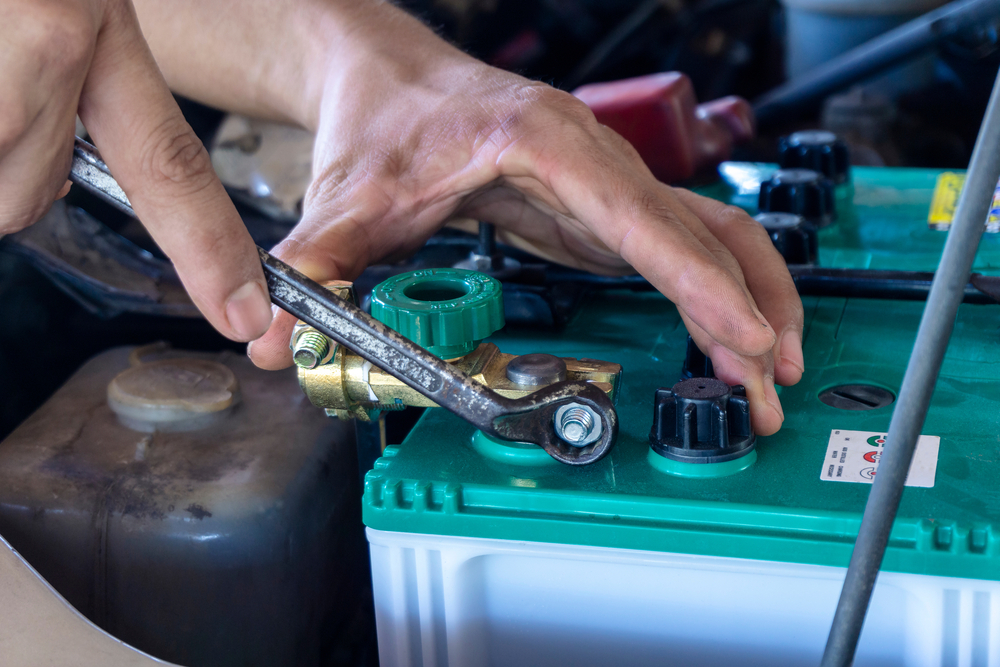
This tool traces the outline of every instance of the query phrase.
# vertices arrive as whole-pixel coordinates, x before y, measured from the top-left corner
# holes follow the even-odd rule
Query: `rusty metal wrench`
[[[585,382],[558,382],[519,399],[509,399],[476,382],[452,366],[376,320],[349,301],[340,298],[258,247],[272,302],[432,400],[490,435],[509,440],[538,444],[557,460],[572,465],[584,465],[601,459],[614,444],[618,432],[617,416],[611,399],[597,387]],[[131,204],[94,147],[77,138],[69,179],[130,216],[135,217]],[[556,412],[569,405],[580,408],[594,420],[593,431],[601,434],[597,440],[584,446],[576,446],[560,437]]]

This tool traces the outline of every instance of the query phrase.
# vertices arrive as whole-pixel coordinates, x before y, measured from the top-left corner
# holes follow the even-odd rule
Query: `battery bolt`
[[[577,447],[583,447],[596,441],[601,437],[602,429],[601,419],[589,406],[573,402],[562,406],[557,410],[554,416],[554,424],[557,435],[568,444]]]
[[[326,336],[310,327],[304,326],[294,334],[292,347],[294,363],[300,368],[313,369],[320,365],[327,357],[330,351],[330,341]]]

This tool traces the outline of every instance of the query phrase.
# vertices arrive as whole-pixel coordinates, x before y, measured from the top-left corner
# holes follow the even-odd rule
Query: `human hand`
[[[271,321],[270,301],[253,242],[213,170],[206,151],[182,116],[145,43],[130,0],[5,0],[0,7],[0,89],[5,91],[0,99],[0,235],[15,232],[43,217],[54,199],[66,195],[77,113],[151,235],[171,259],[194,302],[216,328],[231,339],[245,341],[260,337]]]
[[[629,143],[596,121],[589,109],[572,95],[481,64],[444,44],[413,20],[394,15],[376,22],[378,30],[359,26],[324,63],[331,68],[314,114],[317,136],[314,154],[314,180],[306,196],[303,220],[273,253],[316,280],[353,279],[371,262],[405,257],[451,218],[462,217],[495,222],[502,240],[558,262],[604,274],[640,273],[676,304],[694,340],[712,358],[719,378],[746,386],[755,430],[761,435],[776,432],[784,419],[773,381],[791,385],[802,376],[802,306],[784,263],[762,228],[744,212],[657,182]],[[251,345],[250,355],[259,366],[276,369],[291,364],[288,342],[294,318],[282,312],[265,336]]]

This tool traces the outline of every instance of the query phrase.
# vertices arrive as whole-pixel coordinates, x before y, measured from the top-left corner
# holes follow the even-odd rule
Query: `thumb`
[[[354,280],[367,265],[367,254],[360,251],[365,246],[357,232],[360,228],[354,221],[347,219],[331,222],[315,207],[306,210],[304,217],[288,237],[272,250],[272,254],[319,283],[331,280]],[[277,308],[274,319],[267,333],[247,347],[249,356],[258,367],[271,370],[277,370],[292,365],[292,355],[289,345],[296,318]]]
[[[141,34],[131,2],[110,3],[81,96],[80,115],[141,220],[159,246],[173,262],[192,300],[215,328],[233,340],[250,341],[265,333],[272,319],[270,301],[254,243],[213,170],[208,153],[181,114]]]

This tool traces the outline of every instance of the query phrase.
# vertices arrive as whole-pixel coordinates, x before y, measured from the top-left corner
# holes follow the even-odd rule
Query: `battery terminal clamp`
[[[372,317],[445,361],[456,370],[504,398],[520,400],[546,388],[569,382],[586,383],[615,403],[622,373],[620,364],[588,359],[562,358],[542,353],[519,355],[506,354],[485,339],[504,326],[502,287],[498,280],[481,273],[460,269],[423,269],[395,276],[376,286],[371,295]],[[332,416],[370,421],[377,420],[380,413],[410,407],[438,407],[436,402],[344,346],[335,343],[302,321],[298,322],[290,345],[299,370],[299,383],[309,400]],[[585,402],[572,401],[563,403],[551,416],[557,437],[573,451],[598,446],[603,440],[605,425],[599,414]],[[343,298],[354,296],[343,282],[328,286]],[[307,352],[303,349],[313,346],[318,335],[328,344]]]

